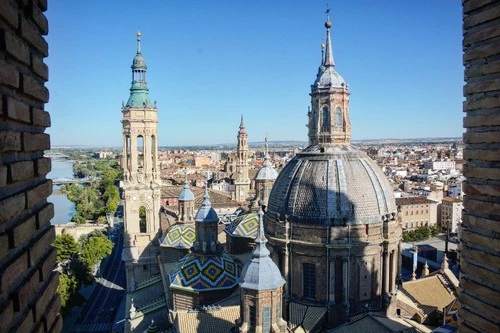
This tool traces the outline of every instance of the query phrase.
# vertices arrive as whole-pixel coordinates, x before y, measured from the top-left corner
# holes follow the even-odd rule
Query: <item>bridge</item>
[[[53,185],[73,184],[89,184],[93,182],[94,181],[98,180],[98,177],[75,178],[64,177],[60,177],[52,179]]]

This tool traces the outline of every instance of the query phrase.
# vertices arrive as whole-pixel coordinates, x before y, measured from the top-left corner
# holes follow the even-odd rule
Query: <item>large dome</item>
[[[349,145],[320,146],[314,145],[305,149],[291,160],[278,176],[270,195],[267,216],[273,219],[279,214],[283,219],[286,215],[290,223],[339,226],[350,224],[364,224],[379,223],[395,217],[396,213],[396,205],[392,190],[385,176],[374,162],[364,153]]]

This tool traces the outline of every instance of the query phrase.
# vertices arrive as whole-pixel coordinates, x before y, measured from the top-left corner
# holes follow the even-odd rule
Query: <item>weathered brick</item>
[[[500,84],[499,80],[498,80],[494,78],[487,80],[483,80],[475,82],[467,82],[465,86],[464,87],[464,95],[472,94],[475,93],[492,91],[499,90],[500,88]],[[500,43],[499,42],[498,47],[500,47]]]
[[[19,76],[19,71],[13,66],[9,64],[2,60],[0,60],[0,85],[6,85],[14,88],[18,88],[20,80]]]
[[[0,258],[4,258],[8,253],[10,251],[8,243],[8,237],[6,234],[2,234],[1,236],[0,234]]]
[[[5,186],[7,183],[7,166],[3,165],[0,165],[0,187]]]
[[[33,216],[18,225],[14,228],[14,237],[15,245],[16,247],[21,244],[26,240],[30,238],[36,231],[37,230],[36,225],[36,216]]]
[[[468,48],[464,54],[464,63],[465,63],[472,60],[482,58],[486,58],[490,56],[495,55],[499,53],[500,43],[500,42],[492,42],[480,46],[470,47]]]
[[[0,1],[0,15],[5,21],[5,22],[11,26],[16,29],[18,25],[18,14],[16,8],[9,2],[11,1]]]
[[[49,150],[50,148],[50,137],[48,134],[44,133],[23,133],[23,137],[24,149],[26,151],[36,151]]]
[[[47,103],[49,99],[49,94],[48,90],[43,84],[29,76],[25,75],[23,75],[23,90],[26,94],[35,98],[44,103]]]
[[[488,126],[500,126],[500,112],[499,114],[479,115],[468,115],[468,116],[464,118],[464,127],[467,128],[473,127]]]
[[[460,311],[460,316],[465,320],[476,325],[479,329],[483,330],[483,332],[498,332],[499,330],[498,328],[500,324],[500,322],[497,324],[487,321],[485,321],[483,317],[481,317],[476,314],[474,314],[466,308],[465,308]],[[462,328],[459,332],[463,332]]]
[[[42,37],[38,28],[34,25],[25,19],[22,19],[21,24],[21,35],[25,40],[36,48],[44,57],[48,57],[48,45],[44,38]]]
[[[13,306],[13,302],[10,300],[8,300],[5,306],[0,312],[0,332],[7,332],[13,317],[14,313]]]
[[[33,20],[38,27],[42,35],[47,35],[48,31],[48,21],[47,19],[40,8],[39,8],[35,2],[33,2],[32,7],[32,16]]]
[[[38,213],[38,224],[37,228],[39,229],[46,225],[50,223],[50,221],[54,216],[54,207],[53,203],[47,203]]]
[[[497,232],[498,228],[498,221],[493,220],[474,216],[472,216],[468,214],[463,214],[462,218],[463,226],[466,227],[473,227],[482,229],[486,231]]]
[[[486,132],[470,132],[464,133],[463,137],[464,143],[470,144],[481,143],[496,143],[500,142],[500,131],[490,131]]]
[[[43,263],[41,268],[41,272],[42,274],[41,279],[42,281],[46,281],[47,279],[51,274],[56,264],[56,253],[55,249],[51,249],[51,253]]]
[[[21,137],[20,133],[11,131],[0,131],[0,152],[19,151],[21,150]]]
[[[496,6],[486,11],[480,11],[476,13],[471,14],[465,17],[463,21],[464,23],[464,29],[468,29],[471,27],[496,19],[500,16],[500,6]]]
[[[49,332],[50,333],[58,333],[62,331],[63,325],[63,320],[61,316],[59,314],[56,318],[54,323]]]
[[[471,167],[467,165],[464,165],[463,169],[463,173],[465,177],[474,178],[478,178],[495,180],[499,180],[500,178],[500,169],[498,168],[489,168]]]
[[[480,244],[485,247],[487,247],[493,251],[500,252],[500,240],[495,238],[492,236],[490,237],[482,235],[466,230],[462,230],[461,241],[467,246],[474,244]],[[467,250],[466,253],[461,255],[464,258],[468,258]]]
[[[4,45],[6,52],[19,61],[25,64],[29,64],[30,60],[30,52],[28,46],[19,38],[15,35],[7,31],[4,31],[1,38],[1,44]]]
[[[464,188],[464,192],[468,195],[472,195],[479,196],[477,195],[486,196],[493,196],[500,197],[500,186],[490,185],[482,185],[466,183],[463,187]]]
[[[478,64],[467,66],[465,70],[465,75],[466,79],[477,77],[484,75],[492,74],[500,72],[500,60],[496,60],[494,61],[488,61],[482,64]]]
[[[34,322],[33,317],[31,312],[27,312],[29,313],[24,317],[20,323],[16,325],[16,330],[19,332],[31,332],[32,329],[34,325]]]
[[[10,164],[9,167],[12,182],[29,179],[34,177],[34,168],[33,161],[29,160],[31,161],[23,161]]]
[[[7,114],[8,118],[18,121],[24,122],[26,123],[30,123],[31,119],[30,110],[29,106],[23,103],[12,98],[8,97],[6,100],[7,104]]]
[[[34,269],[32,273],[23,284],[20,289],[19,293],[20,307],[23,308],[27,307],[28,303],[30,303],[31,299],[37,294],[39,285],[40,284],[39,279],[38,271]]]
[[[496,25],[488,27],[485,27],[481,29],[469,32],[468,33],[464,35],[464,45],[470,45],[474,43],[482,42],[482,41],[496,37],[500,35],[500,26]]]
[[[30,264],[34,265],[45,253],[51,249],[52,244],[55,239],[55,234],[53,228],[47,228],[40,239],[30,248],[31,257],[32,263]]]
[[[464,201],[464,209],[465,209],[473,211],[478,211],[487,214],[498,215],[500,218],[500,204],[496,203],[476,200],[473,200],[469,198],[465,198]],[[500,251],[500,247],[498,250]]]
[[[26,201],[24,193],[20,193],[0,201],[0,224],[5,222],[11,219],[15,216],[25,208]]]
[[[58,285],[58,275],[56,272],[56,275],[52,275],[52,279],[40,298],[36,301],[35,306],[36,311],[38,316],[43,316],[49,305],[56,294],[56,290]],[[47,278],[49,278],[48,275]]]
[[[482,150],[474,149],[466,149],[463,151],[463,155],[464,159],[468,160],[485,161],[499,161],[500,159],[500,150],[496,149],[480,149]]]
[[[41,77],[44,81],[48,81],[48,67],[43,61],[43,59],[33,54],[32,59],[32,66],[35,73]]]
[[[32,207],[41,201],[46,199],[52,192],[52,180],[46,180],[46,181],[32,189],[27,191],[27,208]]]
[[[52,301],[44,315],[48,323],[55,323],[56,319],[57,318],[59,314],[60,304],[60,298],[56,294],[55,297]]]
[[[498,0],[470,0],[466,1],[463,1],[463,14],[467,14],[471,12],[487,5],[493,3]]]
[[[482,302],[470,296],[465,293],[459,293],[458,297],[461,302],[465,302],[468,306],[473,307],[476,311],[480,313],[484,313],[484,315],[490,318],[499,318],[500,316],[500,310],[493,307],[492,306]]]
[[[27,268],[28,266],[28,256],[26,252],[25,252],[18,256],[15,261],[10,264],[9,266],[5,267],[1,273],[1,283],[2,293],[10,288],[14,281],[16,281]]]
[[[37,108],[33,108],[32,112],[33,124],[34,126],[49,127],[51,126],[51,121],[50,114],[47,112],[43,110]]]
[[[37,169],[36,172],[37,175],[45,175],[49,172],[51,171],[51,159],[49,158],[42,158],[35,161]]]
[[[472,293],[492,303],[494,303],[498,300],[500,296],[499,292],[489,288],[486,288],[482,285],[476,283],[476,282],[466,279],[462,279],[461,283],[460,284],[461,288],[465,289],[470,293]]]
[[[495,96],[497,97],[484,97],[475,99],[471,98],[468,98],[464,103],[464,111],[470,111],[478,109],[491,109],[500,107],[500,96]]]
[[[47,0],[38,0],[37,2],[41,11],[44,12],[47,10]]]

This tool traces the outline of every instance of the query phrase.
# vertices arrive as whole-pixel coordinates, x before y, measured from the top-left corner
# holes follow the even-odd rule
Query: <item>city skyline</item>
[[[262,0],[249,4],[216,1],[210,4],[189,2],[150,3],[139,6],[117,6],[116,2],[104,4],[90,3],[51,3],[47,15],[52,25],[47,39],[51,47],[47,62],[51,70],[48,85],[52,97],[47,107],[52,116],[51,136],[53,145],[99,145],[120,146],[120,108],[122,100],[127,101],[130,85],[130,66],[136,49],[135,32],[140,29],[142,36],[142,51],[148,65],[148,82],[151,100],[159,102],[159,146],[184,146],[235,142],[240,114],[244,115],[250,142],[259,142],[268,134],[271,141],[306,140],[307,107],[310,103],[309,90],[321,58],[320,45],[324,37],[325,3],[293,2],[276,1],[282,6],[268,6]],[[331,7],[333,49],[337,71],[349,82],[351,93],[351,110],[354,140],[393,138],[438,137],[456,137],[462,134],[462,119],[456,111],[462,108],[461,7],[459,3],[426,1],[418,4],[387,1],[375,4],[365,1],[356,6],[346,1],[336,1]],[[68,10],[76,10],[81,14],[77,17],[66,14]],[[117,14],[109,17],[109,10],[114,10]]]

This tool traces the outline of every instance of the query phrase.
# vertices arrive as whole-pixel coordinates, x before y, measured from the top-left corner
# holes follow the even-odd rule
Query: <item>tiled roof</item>
[[[167,232],[160,244],[161,247],[178,248],[187,249],[191,248],[196,237],[194,226],[190,225],[179,224],[171,227]]]
[[[328,331],[330,333],[371,333],[375,332],[380,333],[391,333],[391,330],[380,323],[372,317],[368,315],[366,315],[359,319]]]
[[[209,194],[212,207],[217,208],[234,207],[238,207],[239,205],[236,201],[232,200],[230,194],[219,191],[213,190],[209,190]],[[162,187],[161,192],[161,198],[178,198],[182,190],[183,190],[183,186],[171,185],[173,186],[166,186]],[[200,207],[204,196],[204,189],[196,187],[191,187],[190,190],[194,194],[195,198],[195,203],[196,207]]]
[[[218,255],[199,255],[195,253],[191,253],[180,259],[176,267],[169,275],[171,288],[199,292],[214,290],[229,289],[236,287],[240,271],[238,267],[231,257],[224,254]]]
[[[258,216],[254,213],[250,213],[241,215],[234,219],[231,223],[226,226],[225,232],[231,237],[244,237],[254,239],[256,238],[259,225]]]
[[[178,333],[204,333],[229,332],[235,325],[235,321],[240,317],[240,306],[230,306],[226,307],[221,307],[220,309],[205,311],[177,311],[174,320]]]
[[[441,311],[456,299],[456,296],[448,289],[439,275],[435,275],[417,279],[419,280],[405,282],[402,286],[402,291],[412,298],[426,314],[437,310]]]
[[[424,197],[408,197],[404,198],[396,198],[396,205],[401,206],[406,205],[425,204],[437,204],[437,202],[431,200]]]

